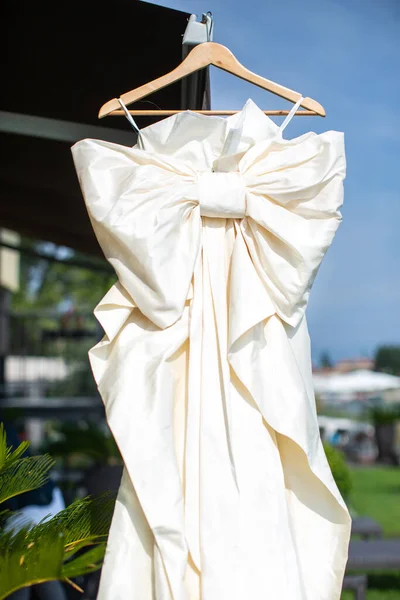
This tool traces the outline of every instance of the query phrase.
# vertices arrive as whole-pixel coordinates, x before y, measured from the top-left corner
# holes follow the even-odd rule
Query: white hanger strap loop
[[[289,123],[297,111],[301,103],[304,99],[302,95],[294,105],[287,116],[283,122],[280,127],[280,131],[282,132],[286,127]]]
[[[142,149],[144,148],[142,136],[141,132],[135,121],[124,103],[121,98],[117,99],[121,107],[124,112],[126,117],[136,132],[138,136],[138,146]]]
[[[137,125],[132,116],[129,112],[126,106],[122,100],[123,99],[119,98],[117,99],[126,116],[126,117],[134,129],[139,135],[140,131]]]

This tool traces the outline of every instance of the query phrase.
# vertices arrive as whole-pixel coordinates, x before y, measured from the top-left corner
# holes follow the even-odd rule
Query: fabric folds
[[[309,341],[304,313],[313,281],[341,220],[345,160],[343,134],[332,131],[319,135],[312,133],[285,141],[276,125],[249,100],[240,114],[225,119],[206,117],[189,112],[177,115],[142,130],[143,150],[96,140],[83,140],[72,147],[73,158],[93,228],[104,253],[119,279],[94,312],[106,332],[103,340],[89,353],[93,372],[106,407],[108,422],[124,457],[125,469],[112,525],[99,596],[101,600],[137,599],[144,600],[264,600],[339,600],[351,521],[331,474],[320,441],[312,384]]]

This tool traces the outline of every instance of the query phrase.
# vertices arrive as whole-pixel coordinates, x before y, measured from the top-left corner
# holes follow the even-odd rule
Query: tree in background
[[[375,370],[398,376],[400,376],[400,346],[391,345],[387,345],[378,347],[375,356]]]
[[[344,454],[340,451],[327,443],[324,443],[324,449],[333,477],[344,500],[348,501],[352,486],[352,479],[350,470],[346,462]]]
[[[333,362],[328,351],[325,351],[321,353],[320,360],[320,367],[323,368],[329,368],[333,367]]]
[[[91,311],[115,281],[116,277],[105,259],[87,258],[69,249],[45,242],[37,242],[23,238],[22,246],[33,251],[28,254],[21,251],[20,268],[20,290],[13,295],[12,308],[19,311],[24,310],[62,309],[66,306],[72,306],[82,311]],[[77,266],[80,263],[86,267]]]

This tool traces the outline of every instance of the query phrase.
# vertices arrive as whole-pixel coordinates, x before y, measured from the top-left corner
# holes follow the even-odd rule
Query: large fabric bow
[[[196,259],[201,248],[201,224],[204,217],[240,219],[240,229],[248,251],[254,273],[271,304],[271,310],[291,326],[297,326],[304,312],[310,289],[323,256],[330,244],[341,219],[338,209],[342,203],[345,168],[343,133],[330,131],[320,135],[310,133],[290,141],[278,139],[256,143],[236,162],[222,157],[214,161],[214,170],[197,170],[190,163],[166,154],[154,153],[96,140],[83,140],[73,148],[74,160],[92,224],[106,257],[113,266],[121,283],[143,314],[162,329],[168,327],[180,317],[189,292]]]

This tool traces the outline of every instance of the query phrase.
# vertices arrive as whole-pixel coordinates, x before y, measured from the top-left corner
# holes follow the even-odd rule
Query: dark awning
[[[0,227],[8,228],[27,236],[50,241],[90,254],[100,254],[100,250],[88,219],[72,162],[70,147],[75,141],[84,137],[94,137],[134,145],[134,134],[124,117],[111,117],[98,121],[97,112],[105,101],[170,71],[182,61],[182,38],[189,14],[135,0],[117,0],[104,9],[103,4],[93,0],[70,0],[62,5],[46,0],[39,4],[26,1],[5,4],[3,10],[3,42],[2,80],[6,82],[0,97],[0,145],[2,156],[0,163]],[[161,108],[189,108],[181,96],[181,84],[175,84],[148,98]],[[202,77],[202,89],[198,89],[198,105],[190,108],[201,108],[207,78]],[[145,126],[152,121],[143,118],[138,126]],[[137,108],[145,108],[148,104],[138,103]]]

